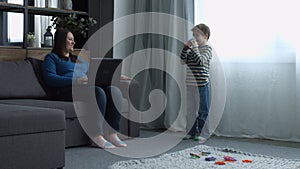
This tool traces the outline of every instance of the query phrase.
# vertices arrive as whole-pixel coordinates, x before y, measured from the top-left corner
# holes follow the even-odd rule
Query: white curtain
[[[174,61],[179,57],[183,43],[173,38],[176,36],[165,36],[165,34],[156,34],[151,32],[166,32],[169,34],[183,36],[185,37],[181,39],[187,40],[192,37],[191,29],[194,24],[186,25],[180,25],[173,20],[165,20],[163,15],[159,16],[161,14],[169,14],[177,16],[183,20],[193,22],[193,0],[154,0],[150,1],[146,0],[115,0],[114,14],[115,20],[135,13],[133,24],[128,26],[128,21],[123,24],[114,23],[114,42],[119,41],[118,36],[127,31],[133,31],[135,35],[127,38],[114,46],[114,58],[123,58],[127,61],[123,62],[123,73],[129,76],[133,76],[136,71],[141,71],[144,73],[136,77],[140,83],[140,90],[142,94],[139,98],[141,104],[140,110],[145,112],[152,107],[151,115],[145,114],[141,117],[142,122],[145,122],[143,126],[149,128],[167,128],[176,131],[185,131],[186,121],[184,114],[186,107],[185,102],[181,106],[180,102],[186,98],[181,97],[177,87],[173,79],[161,71],[170,72],[175,76],[179,78],[185,70],[179,67],[178,62]],[[150,91],[158,91],[153,89],[159,89],[163,91],[162,97],[155,97],[151,101],[151,96]],[[158,113],[165,111],[159,117],[151,118],[148,116],[155,116],[154,113]],[[149,70],[143,71],[141,70],[147,68],[156,68],[163,71]],[[157,105],[166,105],[164,109]],[[140,16],[147,11],[148,15]],[[131,57],[135,59],[126,60],[126,58]],[[144,31],[143,35],[138,31]],[[154,120],[146,123],[150,119]],[[154,93],[153,95],[162,93]],[[152,14],[148,12],[153,12]]]
[[[35,15],[34,18],[35,19],[34,26],[34,32],[36,36],[35,46],[37,47],[41,47],[41,43],[44,43],[44,35],[46,31],[47,27],[51,25],[51,21],[50,21],[52,16],[47,16]],[[50,0],[46,1],[42,0],[35,0],[35,6],[38,7],[45,7],[46,4],[44,3],[48,2],[48,7],[55,8],[59,7],[59,0]],[[53,35],[55,31],[55,30],[53,28],[51,31]]]
[[[300,113],[299,102],[300,98],[299,87],[299,51],[300,38],[298,37],[300,25],[296,21],[296,17],[300,14],[298,9],[296,0],[277,1],[267,0],[248,0],[244,1],[236,0],[219,1],[207,0],[195,0],[195,15],[196,23],[205,22],[211,27],[211,41],[222,63],[225,73],[227,85],[227,95],[225,109],[222,119],[215,133],[216,135],[234,137],[265,138],[269,139],[300,142]]]

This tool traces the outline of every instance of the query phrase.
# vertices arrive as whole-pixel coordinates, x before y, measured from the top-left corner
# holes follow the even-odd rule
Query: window
[[[237,0],[215,1],[211,0],[195,0],[195,22],[196,24],[201,22],[206,23],[210,26],[212,34],[211,41],[219,56],[223,60],[253,61],[276,62],[295,62],[296,51],[299,46],[300,40],[298,37],[299,24],[296,24],[296,16],[299,16],[300,12],[297,8],[297,1],[295,0],[278,1],[268,0],[247,0],[243,1]]]
[[[7,15],[7,38],[9,43],[11,43],[22,42],[23,40],[24,22],[23,19],[24,15],[22,13],[18,13],[8,12]],[[10,3],[19,4],[23,5],[23,0],[9,0],[6,2]]]
[[[24,22],[24,15],[23,13],[19,13],[7,12],[7,39],[8,43],[19,43],[23,42]],[[34,18],[34,30],[30,30],[30,31],[35,33],[36,37],[36,42],[35,46],[37,47],[41,47],[41,43],[43,43],[43,36],[46,31],[46,28],[51,24],[50,22],[51,16],[45,16],[35,15]],[[34,2],[35,6],[40,7],[45,7],[45,3],[48,2],[48,6],[54,8],[59,6],[59,1],[57,0],[50,0],[46,1],[42,0],[34,0]],[[23,0],[7,0],[8,3],[18,4],[23,5]]]
[[[36,42],[35,46],[37,47],[41,47],[41,43],[42,45],[44,40],[44,35],[48,26],[51,25],[51,21],[50,21],[52,17],[51,16],[47,16],[35,15],[34,18],[34,32],[36,36]],[[35,0],[35,6],[40,7],[45,7],[45,3],[48,2],[48,6],[52,8],[56,8],[59,7],[59,1],[57,0],[50,0],[46,1],[42,0]],[[53,28],[51,31],[53,35],[55,31],[55,30]]]

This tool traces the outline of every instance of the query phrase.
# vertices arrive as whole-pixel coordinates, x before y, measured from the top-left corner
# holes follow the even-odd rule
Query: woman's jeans
[[[210,107],[210,83],[208,83],[208,84],[202,87],[192,86],[187,86],[187,104],[188,108],[187,109],[188,113],[187,120],[187,128],[189,131],[189,135],[194,136],[196,135],[197,129],[199,133],[201,133],[209,113]],[[199,93],[199,96],[198,94],[194,93]]]
[[[103,122],[104,120],[110,125],[112,129],[116,131],[120,131],[120,120],[121,116],[119,111],[121,111],[122,105],[122,94],[119,88],[112,86],[98,87],[100,86],[87,86],[79,86],[75,87],[75,90],[80,90],[81,95],[83,99],[79,101],[87,102],[88,108],[85,110],[87,115],[81,122],[82,127],[86,130],[87,134],[92,137],[95,137],[99,135],[103,135]],[[59,88],[55,95],[55,99],[69,101],[75,101],[72,95],[72,86],[69,87]],[[90,107],[94,106],[88,101],[92,99],[93,95],[88,95],[88,97],[84,97],[83,95],[93,90],[95,88],[95,94],[97,105],[100,111],[94,111],[96,110]]]

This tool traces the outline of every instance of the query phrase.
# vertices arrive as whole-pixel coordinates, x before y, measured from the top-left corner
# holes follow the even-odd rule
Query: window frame
[[[24,36],[23,39],[21,42],[9,42],[8,39],[8,12],[11,12],[9,11],[1,11],[0,14],[0,23],[2,23],[2,25],[0,28],[1,33],[0,36],[0,45],[3,46],[18,46],[22,47],[24,43]],[[23,31],[23,35],[25,34],[24,30],[25,31],[24,27],[27,26],[29,32],[33,32],[34,30],[34,15],[29,14],[28,19],[28,24],[24,23],[22,30]],[[34,0],[28,0],[28,5],[34,6]],[[22,11],[23,17],[23,21],[25,18],[24,13]],[[7,0],[2,0],[2,2],[7,2]],[[12,13],[14,13],[13,11]]]

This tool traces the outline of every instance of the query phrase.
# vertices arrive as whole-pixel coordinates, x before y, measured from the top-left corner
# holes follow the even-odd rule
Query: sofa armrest
[[[118,86],[120,89],[122,93],[124,98],[128,100],[128,106],[129,110],[128,119],[129,117],[128,126],[128,136],[131,137],[138,137],[139,135],[139,130],[140,124],[138,123],[140,120],[140,113],[138,112],[140,109],[140,94],[139,96],[140,90],[139,86],[140,87],[138,82],[133,80],[121,80]]]
[[[129,99],[129,92],[130,80],[120,80],[120,84],[119,82],[118,86],[121,91],[124,98]]]
[[[139,98],[139,94],[138,96],[139,90],[139,85],[137,81],[131,80],[120,80],[120,82],[118,86],[120,89],[122,93],[124,98],[129,99],[131,99],[131,101],[137,101],[136,98]],[[133,89],[135,90],[132,90]]]

